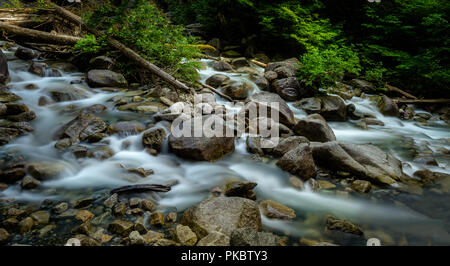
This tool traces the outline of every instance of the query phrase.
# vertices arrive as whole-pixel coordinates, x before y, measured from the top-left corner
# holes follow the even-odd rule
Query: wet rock
[[[152,212],[149,218],[149,223],[152,225],[156,226],[160,226],[164,225],[164,217],[163,213],[159,212]]]
[[[314,114],[318,113],[327,121],[338,121],[342,122],[347,120],[347,107],[343,99],[338,96],[333,96],[325,96],[310,98],[306,98],[299,101],[294,104],[295,108],[302,109],[309,114]]]
[[[144,147],[153,149],[159,152],[161,149],[166,136],[165,130],[162,128],[154,127],[144,132],[143,136],[142,137],[142,143]]]
[[[99,56],[90,60],[89,64],[89,68],[91,69],[106,70],[112,70],[115,63],[114,59],[104,56]]]
[[[64,138],[66,139],[62,139],[57,141],[56,142],[54,146],[55,148],[60,149],[64,149],[69,148],[72,144],[71,140],[68,138]]]
[[[431,156],[416,156],[418,157],[414,158],[414,162],[427,165],[435,166],[439,166],[438,162]]]
[[[89,236],[93,234],[94,233],[94,229],[93,225],[89,222],[85,222],[77,226],[72,229],[72,233],[83,234]]]
[[[305,186],[303,182],[300,178],[293,176],[289,178],[289,181],[292,186],[297,189],[302,190],[303,190]]]
[[[9,233],[4,228],[0,228],[0,245],[4,245],[4,244],[8,243],[11,237]]]
[[[351,186],[353,190],[358,192],[361,193],[368,193],[371,189],[371,184],[369,181],[359,180],[355,180],[352,184]]]
[[[76,215],[75,218],[75,219],[84,222],[82,223],[90,221],[94,218],[94,214],[87,210],[79,210]]]
[[[402,171],[402,165],[400,161],[376,147],[372,145],[367,145],[345,144],[336,142],[318,143],[310,143],[313,150],[313,156],[316,163],[327,169],[337,171],[345,171],[362,178],[367,179],[380,184],[392,184],[401,179],[404,175]]]
[[[49,67],[46,63],[33,61],[30,66],[28,70],[29,72],[37,75],[43,77],[59,77],[62,75],[61,74],[58,70],[50,68]]]
[[[232,232],[231,237],[231,246],[279,246],[280,241],[279,237],[271,233],[265,232],[259,232],[251,228],[239,228]]]
[[[19,233],[23,235],[31,231],[32,227],[34,226],[34,222],[32,218],[31,217],[27,217],[25,218],[19,222],[18,227],[18,229]]]
[[[377,119],[373,118],[364,118],[362,121],[367,125],[373,125],[384,126],[384,123],[381,121]]]
[[[194,246],[197,242],[197,237],[195,233],[187,226],[179,225],[178,224],[175,230],[175,235],[178,242],[185,246]]]
[[[302,136],[291,136],[286,138],[282,138],[279,140],[279,144],[275,147],[271,153],[273,156],[278,157],[282,157],[283,155],[299,146],[301,144],[309,144],[309,140],[306,138]]]
[[[297,124],[294,127],[294,132],[298,135],[303,136],[312,141],[325,142],[332,141],[336,140],[333,130],[331,128],[326,122],[319,114],[314,114],[306,117],[306,118],[298,120]]]
[[[330,215],[328,215],[326,219],[326,228],[327,230],[336,231],[357,235],[363,235],[363,231],[360,228],[349,221],[340,219]]]
[[[215,88],[217,88],[222,85],[222,84],[231,79],[227,76],[222,74],[216,74],[210,77],[206,80],[206,84],[211,86]]]
[[[12,115],[8,116],[8,120],[15,122],[24,122],[34,120],[36,117],[36,115],[34,111],[30,111],[28,112],[24,112],[16,115]]]
[[[118,195],[119,194],[115,193],[112,195],[107,199],[103,202],[104,206],[106,206],[108,208],[112,208],[118,201]]]
[[[201,124],[211,119],[215,119],[215,126],[220,128],[221,125],[225,125],[222,118],[215,116],[208,116],[199,121],[194,122],[195,119],[202,119],[201,117],[189,120],[183,123],[191,123],[191,137],[183,137],[185,136],[175,137],[172,133],[169,137],[169,145],[172,151],[178,156],[189,159],[200,161],[215,161],[234,151],[235,146],[234,137],[216,137],[218,136],[206,137],[203,133],[203,137],[195,137],[194,132],[194,126],[197,122]]]
[[[14,167],[0,171],[0,182],[3,182],[9,184],[13,184],[22,179],[26,174],[26,172],[24,168],[20,166],[16,167]]]
[[[18,228],[19,221],[15,218],[14,217],[6,219],[2,222],[2,226],[7,230],[10,232],[16,232]]]
[[[268,111],[267,112],[269,115],[272,111],[279,113],[279,119],[281,123],[289,127],[295,124],[294,116],[292,111],[283,99],[277,94],[263,91],[263,92],[256,93],[247,98],[246,105],[246,112],[250,106],[254,104],[258,107],[267,107]],[[278,103],[278,108],[274,107],[274,111],[272,109],[271,103]]]
[[[92,114],[82,113],[76,117],[76,118],[69,122],[60,129],[56,135],[60,139],[67,138],[71,139],[72,143],[77,143],[86,140],[95,135],[103,132],[107,127],[105,123],[99,118]]]
[[[315,177],[316,173],[315,166],[316,168],[314,161],[311,148],[310,148],[309,144],[300,144],[294,149],[284,154],[282,158],[277,162],[277,166],[283,170],[295,175],[299,176],[303,179],[306,180],[310,178]]]
[[[4,145],[8,143],[20,135],[20,131],[16,129],[12,128],[8,128],[0,127],[0,145]]]
[[[3,51],[0,51],[0,85],[4,85],[8,83],[10,80],[9,71],[8,67],[7,58]]]
[[[55,205],[53,209],[55,213],[60,214],[64,212],[68,209],[69,205],[67,204],[69,203],[64,202],[60,203],[56,205]]]
[[[10,103],[16,101],[23,99],[22,98],[16,94],[13,93],[9,91],[9,90],[6,86],[0,86],[0,99],[0,103]],[[1,73],[0,74],[0,85],[1,85]],[[1,59],[1,54],[0,57]],[[1,69],[0,71],[1,72]]]
[[[350,85],[352,85],[355,89],[359,89],[364,92],[373,92],[376,88],[374,84],[369,82],[365,80],[357,79],[353,79],[352,81],[351,79]]]
[[[127,206],[126,203],[122,202],[120,203],[119,203],[114,206],[113,213],[116,217],[121,217],[125,216],[126,210],[127,210]]]
[[[217,71],[229,71],[233,70],[232,66],[228,63],[224,61],[214,61],[212,64],[212,68]]]
[[[336,187],[337,186],[332,183],[328,181],[324,180],[317,180],[317,182],[319,186],[320,189],[325,190],[330,190],[336,188]]]
[[[227,183],[224,190],[224,194],[228,197],[241,197],[250,199],[255,201],[256,197],[253,191],[252,190],[258,185],[256,184],[257,183],[245,181],[247,182],[237,181],[234,181]]]
[[[164,238],[164,234],[154,231],[149,230],[143,237],[144,239],[147,244],[151,244],[154,243],[159,240]]]
[[[123,122],[118,122],[110,125],[108,128],[108,132],[110,135],[118,133],[118,134],[123,135],[134,135],[139,133],[145,130],[145,127],[142,123],[133,121],[121,121]]]
[[[44,181],[56,178],[57,177],[62,173],[63,173],[66,168],[64,164],[56,162],[40,163],[35,162],[37,163],[29,163],[27,167],[27,170],[30,175],[35,178],[41,181]]]
[[[151,211],[155,208],[155,204],[152,201],[144,199],[141,202],[141,207],[146,211]]]
[[[197,246],[230,246],[230,237],[226,235],[215,231],[210,233],[203,238],[198,241]]]
[[[277,73],[273,71],[266,71],[264,74],[264,78],[269,82],[271,82],[277,79],[278,77]]]
[[[258,86],[261,90],[268,90],[269,88],[269,81],[264,77],[257,77],[255,81],[254,80],[254,84]]]
[[[142,237],[138,231],[132,231],[129,235],[129,237],[131,245],[144,245],[146,243],[144,238]]]
[[[260,203],[260,204],[263,214],[267,217],[273,219],[290,220],[295,219],[296,215],[294,210],[280,203],[271,200],[267,200]]]
[[[22,189],[29,190],[29,189],[33,189],[39,186],[41,183],[40,181],[30,176],[27,176],[22,180],[21,185]]]
[[[267,67],[265,68],[265,72],[273,71],[277,74],[278,78],[284,78],[295,77],[296,75],[298,60],[290,59],[287,60],[279,62],[274,62],[267,64]]]
[[[87,74],[87,78],[86,80],[89,86],[96,88],[101,87],[127,87],[128,85],[127,81],[126,80],[122,74],[118,73],[108,70],[90,70]]]
[[[71,86],[66,86],[61,88],[48,90],[48,92],[51,96],[54,101],[58,102],[73,101],[87,98],[88,97],[87,93],[83,90],[82,89]]]
[[[278,92],[278,93],[284,100],[289,101],[294,101],[299,97],[298,95],[298,91],[293,88],[285,88]]]
[[[45,106],[51,104],[55,103],[54,102],[50,97],[46,96],[42,96],[40,97],[39,97],[38,101],[38,105],[41,106]]]
[[[109,224],[108,229],[111,233],[116,234],[123,236],[127,236],[132,232],[134,225],[132,222],[121,220],[115,220]]]
[[[398,117],[400,116],[399,109],[396,103],[393,101],[388,97],[384,95],[383,95],[378,103],[378,107],[380,111],[383,115],[388,116]]]
[[[50,217],[50,213],[46,211],[38,211],[33,213],[29,216],[35,221],[35,224],[48,224]]]
[[[173,223],[177,221],[177,213],[175,212],[171,212],[167,214],[166,217],[166,222],[169,223]]]
[[[30,60],[36,58],[38,54],[34,50],[24,47],[18,47],[14,54],[17,58],[24,60]]]
[[[276,80],[272,83],[272,87],[276,93],[277,93],[284,99],[288,101],[294,101],[298,98],[300,98],[307,97],[312,95],[312,92],[305,87],[296,77],[288,77],[290,78],[285,78]]]
[[[202,238],[213,232],[218,231],[228,236],[230,236],[234,229],[247,227],[252,228],[258,231],[261,231],[261,218],[258,206],[255,202],[247,199],[235,197],[221,197],[217,198],[212,198],[205,200],[198,204],[186,210],[183,215],[182,220],[182,224],[187,225],[194,231],[199,238]]]
[[[95,199],[90,197],[88,198],[83,198],[79,200],[78,200],[74,203],[74,207],[75,209],[79,209],[84,208],[89,206],[93,203]]]
[[[246,67],[250,66],[250,65],[245,57],[237,57],[239,58],[235,58],[231,61],[231,65],[235,68],[237,69],[242,67]]]
[[[233,99],[239,100],[243,100],[247,98],[250,92],[253,88],[251,84],[247,82],[243,81],[244,82],[231,82],[231,83],[221,87],[221,89],[224,93],[226,95],[232,98]]]

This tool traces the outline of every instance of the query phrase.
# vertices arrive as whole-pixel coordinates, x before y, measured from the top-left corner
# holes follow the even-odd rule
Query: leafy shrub
[[[196,45],[197,40],[191,37],[184,36],[184,27],[172,25],[160,10],[148,1],[140,0],[135,1],[106,1],[100,6],[89,13],[84,15],[84,18],[90,27],[103,30],[106,35],[117,39],[140,54],[144,58],[171,73],[176,77],[183,80],[192,82],[199,77],[196,69],[200,64],[192,60],[199,55],[200,51]],[[88,50],[97,51],[101,46],[98,41],[87,35],[87,39],[76,45],[81,49]],[[121,65],[123,68],[123,72],[130,71],[130,64],[124,61]]]
[[[334,82],[343,78],[345,74],[353,74],[358,75],[361,70],[359,59],[356,53],[350,47],[339,47],[335,45],[331,45],[329,48],[323,49],[313,49],[309,52],[304,54],[300,59],[301,65],[301,69],[299,73],[299,78],[306,80],[306,84],[312,86],[317,89],[332,85]]]

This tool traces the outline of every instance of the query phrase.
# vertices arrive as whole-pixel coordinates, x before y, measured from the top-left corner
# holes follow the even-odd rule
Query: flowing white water
[[[86,99],[56,103],[39,107],[37,103],[40,96],[46,95],[49,89],[55,90],[70,85],[71,81],[79,80],[83,73],[63,73],[63,77],[53,78],[47,77],[41,78],[26,71],[28,63],[20,60],[9,61],[12,82],[9,84],[11,91],[21,96],[23,102],[36,112],[37,117],[32,123],[35,129],[33,133],[19,138],[0,149],[4,153],[17,151],[25,155],[28,161],[60,162],[66,165],[65,174],[59,179],[42,183],[41,189],[31,192],[24,192],[17,186],[12,186],[0,194],[0,197],[39,201],[50,198],[80,198],[90,193],[102,193],[118,186],[140,183],[175,184],[170,192],[154,196],[162,208],[174,208],[181,211],[205,199],[213,187],[220,186],[230,179],[252,180],[258,184],[255,190],[258,200],[271,199],[278,201],[296,210],[299,217],[294,222],[276,221],[263,218],[264,225],[269,229],[288,233],[294,236],[320,236],[323,226],[323,220],[313,218],[327,213],[351,219],[374,228],[386,228],[391,232],[405,232],[419,238],[428,234],[416,228],[427,228],[437,235],[432,240],[450,243],[447,232],[440,226],[441,222],[428,217],[402,205],[382,203],[372,200],[340,197],[333,193],[318,193],[307,190],[301,191],[292,188],[288,181],[289,175],[275,166],[275,160],[264,163],[254,160],[246,150],[244,137],[236,139],[236,149],[233,154],[216,163],[194,162],[183,160],[169,153],[166,142],[162,153],[155,157],[145,152],[141,142],[142,134],[126,137],[114,135],[101,141],[108,144],[115,152],[115,156],[103,161],[87,158],[77,159],[69,152],[64,153],[54,148],[53,136],[59,127],[74,118],[75,114],[63,111],[74,105],[77,109],[95,104],[105,104],[108,108],[107,114],[98,115],[111,122],[118,117],[124,117],[124,112],[118,112],[108,100],[121,93],[106,92],[96,89],[91,89],[84,83],[73,86],[84,91],[88,95]],[[440,147],[449,148],[449,127],[436,121],[432,126],[422,126],[392,118],[383,117],[377,110],[373,103],[366,99],[354,98],[347,103],[354,103],[358,112],[371,114],[385,123],[384,127],[370,126],[368,130],[362,130],[352,122],[330,123],[339,141],[355,143],[372,143],[380,146],[411,165],[407,173],[424,167],[397,152],[398,144],[409,138],[418,143],[427,142],[431,149],[437,152]],[[207,67],[199,72],[203,81],[217,73],[226,74],[233,80],[240,81],[245,80],[250,82],[248,74],[233,74],[214,71],[210,66],[210,60],[202,60]],[[137,177],[126,173],[119,165],[129,168],[141,167],[154,170],[155,174],[145,178]],[[440,166],[430,170],[449,173],[448,160],[438,159]],[[289,103],[296,117],[300,118],[306,115],[303,111],[295,108]],[[131,117],[148,121],[152,118],[125,113]],[[25,88],[29,84],[37,85],[37,89],[29,90]],[[229,103],[218,97],[218,102],[230,107]],[[255,84],[250,83],[254,85],[253,93],[260,91]],[[4,51],[11,57],[12,51]],[[255,68],[261,72],[262,68]]]

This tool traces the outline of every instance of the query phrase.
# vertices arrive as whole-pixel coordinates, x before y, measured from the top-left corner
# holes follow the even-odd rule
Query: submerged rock
[[[330,215],[328,215],[326,219],[326,228],[327,230],[336,231],[357,235],[363,235],[363,232],[360,227],[359,227],[355,225],[349,221],[340,219]]]
[[[294,210],[280,203],[271,200],[267,200],[260,203],[261,208],[263,213],[266,217],[274,219],[289,220],[296,218],[296,215]]]
[[[258,206],[255,202],[247,199],[235,197],[220,197],[218,198],[212,198],[205,200],[198,204],[190,208],[185,211],[181,220],[182,224],[187,225],[196,233],[198,237],[202,238],[213,232],[217,231],[229,236],[235,229],[242,228],[252,228],[257,231],[261,231],[261,218]]]
[[[55,178],[59,176],[66,169],[66,165],[62,163],[54,162],[39,163],[35,162],[37,163],[29,163],[27,167],[27,170],[30,175],[39,180],[43,181]]]
[[[361,193],[367,193],[371,190],[372,186],[370,182],[369,181],[361,180],[355,180],[352,184],[351,186],[353,190],[354,190]]]

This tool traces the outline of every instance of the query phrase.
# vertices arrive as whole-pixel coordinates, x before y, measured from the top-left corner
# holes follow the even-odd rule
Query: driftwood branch
[[[4,22],[0,22],[0,30],[4,31],[8,35],[13,35],[25,38],[29,41],[35,41],[44,43],[57,44],[68,44],[72,45],[78,42],[82,38],[72,36],[57,34],[52,34],[47,32],[29,29],[9,24]]]
[[[127,193],[132,193],[153,192],[167,192],[171,190],[171,188],[167,186],[155,184],[141,184],[137,185],[132,185],[120,187],[115,189],[111,190],[110,194],[118,193],[116,194]]]
[[[416,99],[418,98],[402,90],[397,87],[387,84],[385,84],[385,87],[389,90],[387,91],[396,92],[408,98],[412,99]]]
[[[394,102],[402,104],[450,104],[450,99],[394,99],[393,98]]]
[[[203,83],[200,83],[203,87],[208,89],[214,92],[220,96],[232,102],[235,101],[232,98],[224,94],[218,90],[213,87]]]
[[[254,59],[251,59],[250,61],[258,66],[263,67],[261,68],[266,68],[267,66],[267,64],[261,62]]]
[[[125,56],[132,61],[137,65],[142,67],[147,70],[156,75],[169,84],[175,87],[175,88],[184,90],[189,92],[193,91],[189,87],[161,69],[155,65],[149,62],[143,58],[138,54],[118,41],[111,37],[107,37],[106,41],[108,45],[118,50]],[[55,13],[80,25],[95,35],[99,37],[105,35],[100,31],[95,29],[91,29],[82,21],[80,17],[65,9],[55,4],[53,4]]]

